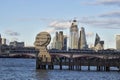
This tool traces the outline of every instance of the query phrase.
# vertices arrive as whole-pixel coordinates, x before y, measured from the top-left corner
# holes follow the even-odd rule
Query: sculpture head
[[[37,34],[36,39],[34,44],[36,48],[43,47],[41,46],[46,46],[50,43],[51,37],[49,33],[47,32],[39,32],[41,33]]]

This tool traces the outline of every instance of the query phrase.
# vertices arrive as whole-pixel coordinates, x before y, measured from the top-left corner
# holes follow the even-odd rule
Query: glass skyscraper
[[[70,49],[78,49],[78,37],[79,39],[78,31],[79,31],[77,26],[77,22],[78,21],[74,20],[73,21],[70,28],[70,39],[69,43],[70,41],[69,45],[70,44],[69,48],[70,46]]]
[[[86,39],[85,30],[83,27],[81,27],[80,36],[78,44],[79,49],[87,49],[88,47]]]

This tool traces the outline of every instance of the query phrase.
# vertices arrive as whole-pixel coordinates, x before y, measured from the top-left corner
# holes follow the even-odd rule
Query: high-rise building
[[[95,46],[100,42],[100,38],[96,32],[95,42],[94,45]]]
[[[78,49],[78,41],[79,37],[78,33],[79,29],[78,31],[77,21],[75,20],[73,20],[73,21],[70,28],[70,42],[69,40],[70,44],[69,42],[70,46],[69,45],[70,49]]]
[[[6,38],[2,38],[2,45],[6,45]]]
[[[0,45],[2,45],[2,41],[1,34],[0,35]]]
[[[0,55],[1,53],[1,48],[2,42],[1,33],[0,35]]]
[[[116,35],[116,49],[119,50],[120,50],[120,35]]]
[[[56,32],[55,38],[54,36],[53,41],[51,44],[51,49],[65,50],[67,50],[67,36],[63,35],[63,31],[58,32],[60,33]]]
[[[60,33],[56,32],[56,35],[55,40],[56,38],[55,43],[55,49],[57,49],[62,50],[64,41],[64,38],[63,31],[58,32]]]
[[[63,46],[63,50],[67,50],[67,36],[64,35],[64,39]]]
[[[99,35],[96,33],[95,41],[94,46],[95,50],[103,50],[104,48],[104,41],[101,41]]]
[[[56,39],[55,35],[53,38],[53,40],[51,44],[51,49],[55,49]]]
[[[82,26],[81,28],[80,35],[78,43],[78,48],[81,49],[87,49],[88,47],[86,39],[85,30]]]

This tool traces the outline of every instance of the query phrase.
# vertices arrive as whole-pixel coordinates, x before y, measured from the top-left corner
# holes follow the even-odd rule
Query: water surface
[[[36,70],[35,67],[35,59],[25,59],[9,58],[0,58],[0,80],[120,80],[120,72],[114,71],[115,70],[108,72],[98,72],[94,70],[90,71],[85,70],[85,69],[82,71],[77,71],[61,70],[56,69],[54,70]]]

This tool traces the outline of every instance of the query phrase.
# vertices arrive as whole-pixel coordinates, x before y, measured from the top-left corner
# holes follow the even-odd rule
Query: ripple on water
[[[105,72],[99,72],[93,71],[95,70],[88,72],[90,71],[86,71],[86,69],[83,71],[77,71],[61,70],[36,70],[35,67],[35,59],[16,59],[10,58],[12,59],[8,58],[0,58],[0,80],[120,80],[120,72],[115,71]],[[85,68],[84,66],[83,68]]]

